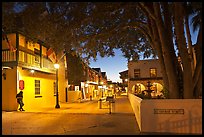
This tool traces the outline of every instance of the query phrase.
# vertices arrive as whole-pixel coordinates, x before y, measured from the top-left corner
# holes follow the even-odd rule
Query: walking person
[[[21,111],[25,111],[23,108],[24,105],[23,100],[23,92],[21,91],[16,95],[17,101],[20,106],[19,110]]]

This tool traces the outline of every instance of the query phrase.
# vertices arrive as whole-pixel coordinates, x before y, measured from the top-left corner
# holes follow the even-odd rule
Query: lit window
[[[23,51],[19,51],[19,61],[24,62],[24,52]]]
[[[40,62],[40,57],[39,56],[35,56],[35,63],[39,64]]]
[[[156,77],[157,76],[157,72],[156,68],[150,68],[150,77]]]
[[[34,57],[35,61],[36,66],[38,64],[40,64],[40,50],[39,50],[35,48],[34,49],[35,57],[34,55],[35,59]]]

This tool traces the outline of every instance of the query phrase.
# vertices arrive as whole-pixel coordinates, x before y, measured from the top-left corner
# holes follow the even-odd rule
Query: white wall
[[[141,132],[149,132],[180,133],[184,133],[190,134],[188,133],[197,134],[201,134],[202,132],[202,99],[148,99],[142,100],[134,95],[129,93],[128,96],[135,114],[138,124],[140,128]]]
[[[157,70],[157,77],[162,77],[161,69],[160,67],[159,60],[157,59],[152,59],[148,60],[140,60],[136,62],[137,61],[129,61],[128,64],[128,77],[130,78],[134,78],[134,69],[140,69],[140,74],[141,78],[149,78],[150,76],[150,68],[156,68]]]
[[[146,89],[147,81],[149,81],[152,83],[150,84],[157,83],[157,91],[161,91],[163,88],[163,83],[161,70],[160,64],[158,59],[148,59],[148,60],[130,61],[128,63],[128,79],[129,77],[128,86],[128,92],[132,93],[136,91],[133,90],[133,86],[137,84],[143,85],[141,91]],[[151,78],[150,75],[150,68],[156,68],[157,78]],[[139,78],[134,80],[135,79],[131,79],[134,78],[134,69],[140,69],[140,76]],[[147,78],[146,80],[144,79]],[[160,79],[157,79],[158,78]]]
[[[141,103],[142,99],[134,95],[135,94],[128,93],[128,97],[130,101],[130,103],[135,114],[136,119],[141,132],[142,128],[141,130],[142,126],[141,128],[141,121],[142,123],[141,118],[141,113],[140,115],[141,110],[140,112],[141,107]]]

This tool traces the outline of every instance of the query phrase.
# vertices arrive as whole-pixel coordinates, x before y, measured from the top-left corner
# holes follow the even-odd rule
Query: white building
[[[153,90],[152,95],[152,96],[156,96],[161,94],[161,92],[163,89],[163,83],[161,70],[160,66],[159,61],[158,59],[152,59],[148,60],[130,61],[128,63],[128,92],[131,93],[140,93],[144,90],[146,90],[148,89],[147,84],[149,81],[152,86],[151,85],[151,90]]]

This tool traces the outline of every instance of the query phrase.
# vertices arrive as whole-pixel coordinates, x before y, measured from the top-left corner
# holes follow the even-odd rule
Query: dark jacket
[[[16,96],[17,99],[22,99],[23,97],[23,92],[21,90]]]

